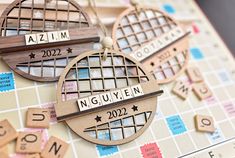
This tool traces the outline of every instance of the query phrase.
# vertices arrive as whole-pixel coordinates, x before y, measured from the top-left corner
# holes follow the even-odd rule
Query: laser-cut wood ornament
[[[114,42],[114,49],[121,51],[121,52],[129,54],[144,65],[146,69],[150,71],[158,81],[159,84],[167,83],[172,81],[184,71],[188,62],[189,58],[189,54],[188,50],[189,46],[188,41],[188,35],[175,20],[166,14],[155,8],[149,7],[139,6],[135,1],[134,6],[130,7],[123,12],[117,19],[114,25],[112,35]]]
[[[106,61],[103,59],[104,53],[104,49],[101,49],[83,53],[69,63],[62,74],[58,83],[57,96],[57,104],[55,107],[58,121],[65,121],[70,128],[77,134],[88,141],[98,144],[107,145],[114,145],[126,143],[138,137],[147,129],[155,115],[157,104],[157,98],[162,92],[159,88],[155,79],[144,69],[142,65],[130,56],[111,49],[107,51]]]
[[[98,30],[92,26],[90,19],[80,6],[73,0],[16,0],[6,8],[0,18],[0,54],[2,58],[9,66],[13,70],[22,76],[29,79],[37,81],[57,81],[62,71],[70,61],[82,52],[94,49],[93,48],[93,43],[99,41]]]

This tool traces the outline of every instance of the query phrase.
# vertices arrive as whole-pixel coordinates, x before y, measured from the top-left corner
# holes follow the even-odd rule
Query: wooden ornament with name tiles
[[[79,54],[85,51],[92,50],[94,42],[98,42],[99,38],[97,28],[93,27],[89,17],[77,3],[73,0],[51,0],[47,2],[46,0],[16,0],[5,9],[0,18],[0,55],[4,61],[8,64],[10,68],[22,76],[29,79],[37,81],[57,81],[61,73],[69,62]]]
[[[130,55],[142,63],[149,72],[157,79],[159,84],[167,83],[172,81],[182,73],[185,69],[188,63],[189,59],[189,50],[188,35],[189,33],[184,31],[179,24],[171,17],[155,8],[138,6],[137,5],[138,9],[131,7],[126,10],[119,16],[114,25],[112,35],[114,42],[114,49],[118,50],[122,52]]]
[[[104,50],[97,50],[84,53],[80,55],[69,63],[62,74],[58,83],[57,94],[57,103],[55,107],[58,121],[65,121],[70,128],[77,134],[88,141],[98,144],[107,145],[114,145],[126,143],[138,137],[147,129],[154,117],[157,105],[157,96],[163,93],[159,88],[155,79],[143,68],[141,64],[128,55],[109,49],[106,60],[103,60]]]

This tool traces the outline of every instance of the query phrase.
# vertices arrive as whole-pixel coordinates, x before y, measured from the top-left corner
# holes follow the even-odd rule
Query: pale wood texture
[[[50,113],[48,109],[36,108],[29,108],[27,112],[26,125],[26,127],[37,128],[49,128],[50,117]]]
[[[67,143],[60,139],[52,136],[47,143],[41,154],[41,157],[44,158],[63,158],[66,153],[67,150],[69,146]]]
[[[40,153],[41,151],[42,135],[42,133],[40,132],[19,132],[19,135],[17,139],[16,148],[16,152],[19,153]]]
[[[210,116],[200,115],[196,115],[195,118],[195,124],[197,131],[203,132],[207,132],[212,133],[215,131],[214,122],[213,118]]]
[[[11,141],[12,141],[17,138],[18,134],[14,127],[10,124],[8,120],[4,120],[0,122],[0,147],[2,147]]]
[[[189,78],[192,82],[202,82],[203,81],[203,77],[199,69],[200,68],[194,67],[188,67],[186,70],[186,72]]]
[[[26,158],[40,158],[40,156],[37,152],[36,154],[30,154],[26,155]]]
[[[197,96],[199,100],[203,100],[208,98],[212,96],[213,95],[211,90],[210,89],[207,85],[206,83],[202,82],[201,83],[197,83],[193,85],[193,90],[196,95]]]
[[[191,87],[188,83],[184,83],[183,81],[177,81],[175,85],[172,90],[172,92],[184,100],[187,99],[188,96],[192,88]]]

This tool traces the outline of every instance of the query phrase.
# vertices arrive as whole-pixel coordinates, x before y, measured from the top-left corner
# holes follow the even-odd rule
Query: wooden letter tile
[[[52,136],[47,143],[41,154],[42,157],[45,158],[63,158],[69,146],[67,143],[57,138]]]
[[[37,44],[37,38],[36,34],[27,34],[26,36],[25,34],[25,39],[26,45],[33,45]]]
[[[28,127],[35,128],[49,128],[50,116],[49,111],[48,109],[36,108],[29,108],[27,112],[26,126]]]
[[[69,30],[68,32],[68,30],[64,30],[62,31],[58,31],[58,34],[60,41],[65,41],[70,40]]]
[[[208,132],[213,133],[215,130],[213,118],[211,116],[197,115],[195,117],[195,125],[197,130],[201,132]]]
[[[26,157],[24,158],[40,158],[40,156],[37,152],[36,154],[32,154],[26,155]]]
[[[172,92],[179,96],[181,98],[185,100],[188,96],[190,91],[191,91],[191,86],[182,82],[183,81],[177,81],[175,86],[172,90]]]
[[[9,158],[8,155],[8,147],[6,144],[4,147],[0,148],[0,158]]]
[[[38,33],[37,35],[36,33],[37,39],[38,44],[48,43],[49,42],[48,39],[47,33]]]
[[[189,69],[188,67],[186,71],[189,77],[192,82],[202,82],[203,80],[202,74],[201,74],[200,70],[196,67],[190,67]]]
[[[198,83],[193,85],[193,90],[198,98],[201,100],[203,100],[207,98],[212,96],[212,93],[208,86],[203,82],[202,83]]]
[[[16,152],[19,153],[39,153],[41,152],[41,148],[42,136],[41,132],[20,132],[18,137],[17,139],[16,148]]]
[[[60,40],[58,34],[58,32],[56,31],[52,32],[48,32],[47,35],[48,33],[48,37],[49,43],[54,42],[59,42]]]
[[[9,122],[8,120],[4,120],[0,122],[0,147],[2,147],[11,141],[17,138],[18,133],[17,132]]]

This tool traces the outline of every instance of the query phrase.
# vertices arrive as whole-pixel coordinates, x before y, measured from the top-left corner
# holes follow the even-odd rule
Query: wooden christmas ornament
[[[188,49],[189,49],[188,38],[189,33],[184,31],[178,23],[171,17],[155,8],[147,7],[143,7],[133,2],[134,7],[131,7],[126,10],[119,16],[114,25],[112,35],[114,42],[114,49],[121,51],[121,52],[129,54],[137,60],[144,64],[145,68],[157,79],[159,84],[167,83],[173,81],[180,73],[184,71],[188,62],[189,58],[189,54]]]
[[[16,0],[6,8],[0,18],[0,54],[2,58],[9,66],[14,71],[26,78],[37,81],[54,81],[58,80],[61,73],[68,63],[74,58],[82,52],[92,50],[94,42],[98,42],[99,40],[98,32],[96,28],[92,26],[90,19],[80,6],[73,0],[52,0],[48,1],[44,0],[39,1],[37,0]]]
[[[159,88],[157,83],[153,76],[146,71],[139,62],[127,55],[111,49],[104,49],[87,52],[80,55],[69,63],[62,74],[59,80],[57,92],[57,104],[55,107],[58,121],[65,121],[70,128],[77,134],[88,141],[98,144],[107,145],[114,145],[126,143],[138,137],[147,129],[154,117],[157,105],[157,96],[163,93]]]

